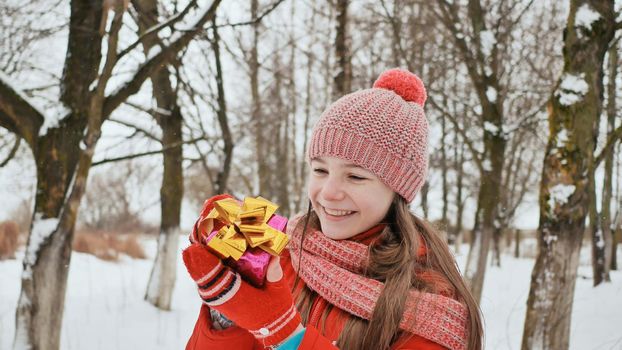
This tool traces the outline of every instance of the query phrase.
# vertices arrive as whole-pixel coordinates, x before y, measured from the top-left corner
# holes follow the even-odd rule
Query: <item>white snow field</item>
[[[61,348],[65,350],[78,349],[96,350],[135,349],[163,350],[182,349],[191,332],[199,310],[200,301],[180,259],[178,259],[178,277],[171,311],[159,311],[143,300],[155,249],[155,240],[147,239],[142,242],[151,259],[145,260],[136,260],[125,257],[118,263],[106,262],[85,254],[73,253],[69,276],[61,340]],[[485,283],[482,304],[485,320],[486,350],[520,349],[520,344],[533,260],[525,258],[515,259],[509,255],[502,255],[502,268],[488,267]],[[571,349],[622,349],[622,333],[619,328],[622,323],[622,271],[612,271],[612,282],[593,289],[592,285],[589,249],[583,248],[575,296],[572,320]],[[15,310],[20,290],[20,283],[22,251],[16,260],[0,261],[0,350],[11,349],[13,339]],[[458,260],[462,267],[468,247],[464,246]],[[186,238],[180,237],[180,247],[188,246]]]

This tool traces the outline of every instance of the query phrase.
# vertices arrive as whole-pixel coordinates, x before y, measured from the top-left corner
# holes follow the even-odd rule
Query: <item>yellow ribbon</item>
[[[278,256],[286,246],[289,240],[286,234],[268,225],[268,221],[277,210],[278,206],[264,198],[260,197],[255,198],[247,197],[241,205],[236,199],[227,198],[214,203],[214,208],[205,219],[213,221],[206,223],[206,232],[211,232],[214,226],[213,220],[218,220],[226,225],[206,244],[224,258],[231,257],[238,261],[248,247],[258,247],[273,255]]]

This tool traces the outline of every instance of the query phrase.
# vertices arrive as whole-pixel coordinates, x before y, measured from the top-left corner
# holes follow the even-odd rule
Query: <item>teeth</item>
[[[329,208],[324,208],[325,212],[330,215],[335,216],[344,216],[353,213],[353,211],[334,210],[328,209]]]

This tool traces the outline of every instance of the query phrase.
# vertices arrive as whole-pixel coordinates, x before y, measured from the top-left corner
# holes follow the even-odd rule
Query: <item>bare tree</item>
[[[58,349],[72,239],[79,205],[84,192],[94,150],[101,133],[101,125],[120,104],[139,90],[143,83],[164,63],[184,48],[214,15],[220,1],[215,0],[200,16],[191,29],[182,33],[141,65],[131,77],[110,94],[104,93],[114,69],[121,58],[142,42],[143,38],[119,52],[118,41],[126,5],[123,1],[111,3],[71,1],[68,46],[65,59],[59,99],[62,106],[60,115],[50,115],[38,109],[3,74],[0,80],[0,125],[23,138],[31,149],[37,165],[37,187],[34,214],[23,265],[22,288],[16,313],[16,330],[14,348]],[[109,9],[115,10],[107,35],[100,31],[104,15]],[[191,6],[166,22],[168,26],[185,18]],[[165,26],[160,25],[151,29],[149,37]],[[105,41],[106,56],[102,61],[102,45]]]
[[[585,227],[585,219],[588,213],[589,195],[589,173],[595,162],[594,150],[598,123],[602,109],[603,75],[603,60],[615,30],[614,1],[589,1],[571,0],[567,24],[564,34],[564,63],[563,72],[548,103],[550,133],[545,154],[539,198],[540,208],[540,220],[538,230],[538,243],[539,251],[533,271],[523,334],[522,349],[568,349],[572,308],[581,241]]]
[[[171,147],[163,152],[163,172],[160,192],[161,200],[161,221],[157,252],[144,299],[161,309],[169,310],[176,277],[176,265],[178,249],[181,203],[183,196],[182,145],[182,123],[183,117],[178,103],[176,90],[172,87],[170,72],[165,65],[150,76],[152,84],[152,94],[156,101],[157,108],[152,115],[162,130],[162,146],[167,147],[175,143],[178,147]],[[154,0],[132,0],[133,6],[137,13],[138,32],[140,36],[144,36],[149,29],[158,24],[158,3]],[[145,36],[142,45],[147,58],[151,50],[158,50],[162,44],[157,35]],[[170,61],[172,70],[179,65],[179,60],[175,59]]]
[[[349,33],[348,29],[349,25],[348,14],[349,0],[337,0],[335,4],[337,20],[336,26],[335,49],[335,55],[337,63],[337,72],[334,78],[333,95],[333,101],[348,93],[351,92],[352,72],[350,50],[351,45],[349,37]]]
[[[592,243],[592,263],[594,280],[593,281],[594,286],[598,285],[603,282],[609,282],[612,253],[611,247],[613,242],[611,213],[613,165],[615,146],[611,145],[602,151],[604,160],[604,179],[601,200],[601,211],[598,212],[596,206],[596,182],[591,180],[590,197],[590,230],[593,236]],[[608,71],[607,100],[608,101],[606,110],[607,118],[607,139],[617,142],[619,137],[615,135],[616,127],[616,79],[618,67],[617,40],[612,42],[611,48],[608,51],[609,58]],[[598,163],[592,169],[595,173]],[[592,174],[591,179],[595,180],[595,174]],[[599,161],[598,157],[595,162]]]

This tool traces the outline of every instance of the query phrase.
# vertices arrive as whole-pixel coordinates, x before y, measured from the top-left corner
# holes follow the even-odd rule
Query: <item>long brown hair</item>
[[[425,221],[411,213],[407,202],[400,196],[396,196],[383,222],[387,225],[369,248],[369,261],[366,272],[367,277],[384,282],[384,287],[377,301],[371,317],[369,321],[352,315],[346,322],[336,344],[339,349],[348,350],[373,349],[388,349],[405,334],[399,328],[409,290],[413,288],[424,291],[452,296],[466,305],[469,312],[468,335],[468,350],[482,350],[483,327],[480,310],[459,272],[458,268],[447,244],[440,234]],[[302,315],[304,325],[308,321],[311,308],[318,295],[305,285],[296,298],[296,304]],[[307,213],[298,221],[298,225],[303,225],[303,232],[300,246],[304,245],[304,239],[307,228],[320,229],[319,219],[310,204]],[[425,241],[426,254],[422,257],[418,257],[420,240]],[[323,312],[320,329],[333,306],[330,306]],[[298,286],[298,276],[293,289]]]

